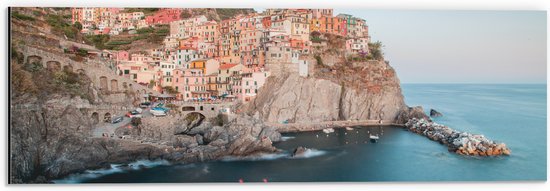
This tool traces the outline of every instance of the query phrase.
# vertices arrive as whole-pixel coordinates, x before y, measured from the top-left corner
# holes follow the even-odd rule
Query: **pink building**
[[[178,99],[189,101],[189,100],[203,98],[201,99],[206,99],[210,97],[211,93],[207,90],[208,82],[207,76],[202,73],[202,69],[175,69],[173,72],[173,81],[172,85],[179,93],[177,96]]]
[[[173,21],[181,20],[181,15],[182,9],[170,8],[164,8],[157,12],[153,15],[145,17],[146,22],[150,25],[159,24],[168,24]]]
[[[130,59],[129,54],[128,52],[123,50],[124,51],[120,51],[116,53],[116,60],[117,62],[122,61],[129,61]]]
[[[149,62],[153,61],[153,58],[150,57],[143,54],[132,54],[131,57],[131,61],[138,61],[145,62]]]
[[[242,101],[245,102],[251,101],[258,93],[260,88],[265,84],[267,78],[269,77],[270,73],[265,71],[258,71],[260,72],[245,73],[241,74],[241,81],[236,83],[235,82],[234,90],[236,93],[237,98]]]
[[[96,35],[109,34],[111,30],[111,29],[107,27],[102,30],[94,30],[94,34]]]
[[[362,37],[358,38],[353,38],[346,40],[346,51],[347,53],[356,54],[362,54],[366,55],[369,53],[369,49],[368,42],[369,44],[369,39],[365,37]]]

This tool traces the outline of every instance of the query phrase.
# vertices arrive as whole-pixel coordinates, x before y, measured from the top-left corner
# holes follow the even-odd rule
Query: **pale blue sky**
[[[346,13],[363,18],[367,21],[373,42],[379,40],[384,44],[385,57],[396,70],[402,83],[546,83],[546,45],[547,39],[546,32],[546,11],[443,11],[379,10],[335,9],[335,15],[339,13]]]

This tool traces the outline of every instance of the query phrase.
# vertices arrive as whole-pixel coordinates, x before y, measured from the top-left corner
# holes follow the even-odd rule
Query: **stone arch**
[[[108,91],[108,81],[107,77],[103,76],[102,75],[99,79],[99,86],[100,90],[107,91]]]
[[[203,111],[204,109],[203,105],[202,107],[201,105],[199,108],[200,111]]]
[[[111,91],[115,92],[118,91],[118,81],[116,79],[112,79],[111,82]]]
[[[112,117],[110,113],[109,112],[105,113],[105,114],[103,119],[105,123],[106,122],[110,123],[111,121],[111,117]]]
[[[147,93],[145,89],[142,89],[142,93],[145,94]]]
[[[92,122],[93,124],[97,124],[99,121],[99,114],[97,112],[93,112],[91,116]]]
[[[195,111],[195,107],[191,106],[184,106],[183,108],[182,106],[182,111]]]
[[[35,55],[31,55],[33,56],[27,56],[26,64],[32,64],[34,63],[42,65],[42,57]]]
[[[63,67],[63,71],[72,72],[73,72],[73,66],[69,64],[68,64],[64,66]]]
[[[85,75],[85,70],[83,69],[77,69],[76,72],[80,75]]]
[[[127,83],[125,82],[123,82],[122,85],[124,89],[127,89],[128,87]],[[130,85],[131,85],[131,84],[130,83]]]
[[[57,71],[61,70],[61,63],[57,61],[47,61],[46,64],[46,68],[51,71]]]

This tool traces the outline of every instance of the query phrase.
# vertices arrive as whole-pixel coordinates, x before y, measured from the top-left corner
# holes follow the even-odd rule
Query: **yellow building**
[[[189,65],[189,69],[201,69],[203,74],[206,74],[206,64],[207,60],[205,59],[200,59],[196,60],[193,60]]]

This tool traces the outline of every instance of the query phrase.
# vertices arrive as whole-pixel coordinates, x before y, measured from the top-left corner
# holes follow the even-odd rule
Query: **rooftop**
[[[221,64],[219,68],[221,70],[229,69],[239,64]]]

